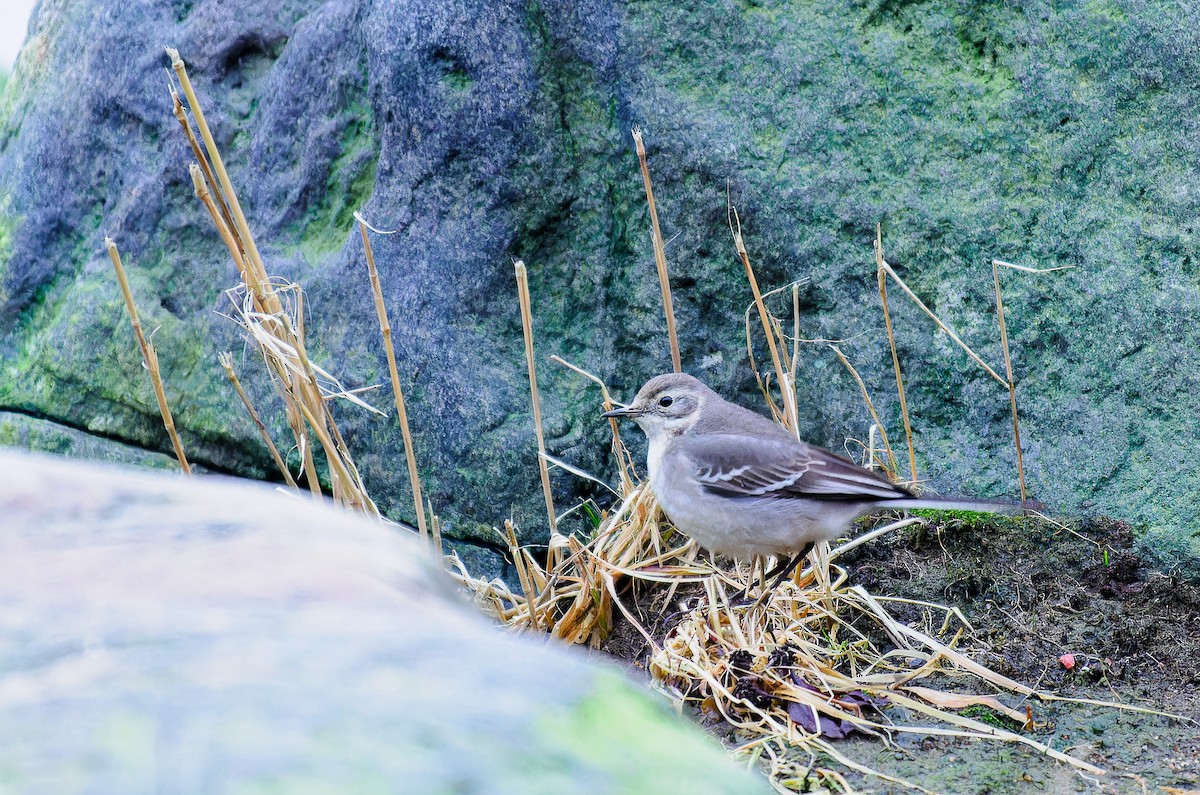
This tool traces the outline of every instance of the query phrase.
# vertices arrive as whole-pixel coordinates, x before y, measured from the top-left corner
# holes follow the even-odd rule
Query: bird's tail
[[[1023,507],[1019,502],[965,498],[919,497],[882,500],[878,503],[879,507],[899,509],[920,509],[950,511],[967,511],[1011,515],[1020,515],[1027,510],[1042,510],[1044,506],[1033,501],[1027,501]]]

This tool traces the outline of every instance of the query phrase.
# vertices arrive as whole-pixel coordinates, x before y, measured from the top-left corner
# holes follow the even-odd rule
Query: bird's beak
[[[625,406],[602,413],[601,416],[605,418],[634,418],[641,415],[643,412],[638,410],[631,406]]]

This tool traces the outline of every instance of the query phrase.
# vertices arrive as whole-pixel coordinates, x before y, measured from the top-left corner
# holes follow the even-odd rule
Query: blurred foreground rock
[[[574,653],[508,635],[471,612],[413,538],[294,496],[234,481],[149,475],[0,451],[0,779],[4,793],[219,793],[242,792],[546,793],[752,793],[766,788],[723,757],[719,748],[617,672]]]

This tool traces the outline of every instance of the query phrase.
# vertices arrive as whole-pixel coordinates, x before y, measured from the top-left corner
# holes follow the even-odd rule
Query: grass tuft
[[[308,356],[304,320],[304,293],[299,285],[270,278],[188,75],[186,66],[176,50],[166,49],[186,101],[186,106],[172,86],[172,105],[197,162],[189,167],[197,199],[205,206],[242,279],[242,284],[228,291],[234,319],[258,349],[285,407],[285,414],[302,461],[301,472],[315,498],[322,495],[315,448],[320,449],[327,471],[332,498],[339,504],[379,519],[380,513],[368,493],[331,410],[331,402],[340,397],[368,410],[376,411]],[[193,135],[189,113],[200,136]],[[256,413],[246,404],[253,420]]]

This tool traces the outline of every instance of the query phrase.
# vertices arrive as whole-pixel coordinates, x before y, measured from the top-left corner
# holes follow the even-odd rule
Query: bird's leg
[[[796,568],[809,554],[814,545],[809,543],[790,559],[781,559],[777,565],[770,570],[766,575],[767,580],[774,575],[776,578],[767,590],[773,591],[786,579],[791,575]]]
[[[809,543],[795,555],[789,558],[781,558],[777,564],[764,574],[763,578],[764,582],[775,578],[763,593],[764,595],[773,591],[789,576],[793,573],[797,566],[806,558],[813,548],[813,544]],[[732,603],[741,603],[747,600],[750,585],[747,588],[734,595],[731,600]]]

